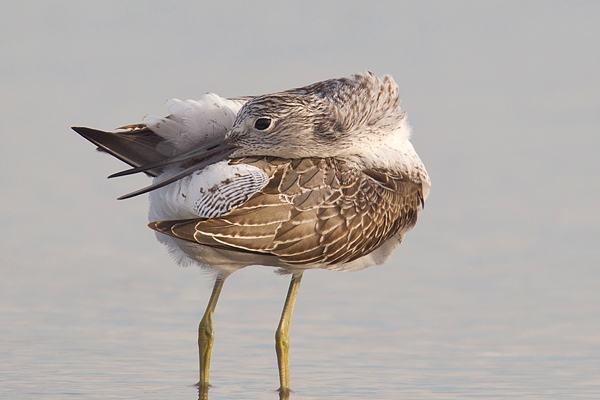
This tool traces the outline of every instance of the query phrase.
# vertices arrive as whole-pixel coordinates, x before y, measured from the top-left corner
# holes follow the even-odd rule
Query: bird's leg
[[[303,272],[293,274],[290,284],[279,324],[275,335],[276,343],[276,349],[280,381],[280,398],[288,399],[290,390],[289,381],[289,329],[296,299],[301,281]]]
[[[222,288],[225,280],[228,276],[228,274],[220,274],[216,279],[209,302],[203,317],[199,325],[198,334],[199,360],[199,380],[198,385],[201,393],[203,392],[207,393],[209,385],[209,374],[211,350],[213,345],[214,333],[212,321],[213,314]]]

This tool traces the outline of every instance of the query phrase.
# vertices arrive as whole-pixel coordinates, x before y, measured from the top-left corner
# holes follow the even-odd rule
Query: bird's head
[[[400,105],[397,86],[391,77],[385,76],[381,79],[371,73],[354,75],[349,78],[331,79],[300,88],[256,97],[248,101],[238,112],[235,123],[223,140],[226,144],[235,148],[230,157],[259,156],[269,156],[293,159],[314,157],[325,158],[331,157],[352,160],[365,166],[394,165],[411,147],[409,141],[410,129]]]
[[[339,153],[340,149],[350,146],[350,142],[346,138],[346,128],[339,123],[338,109],[329,102],[320,100],[314,96],[309,96],[286,93],[276,93],[257,97],[246,103],[239,112],[232,128],[225,137],[225,142],[238,147],[232,157],[251,156],[272,156],[286,158],[325,157],[332,157]]]

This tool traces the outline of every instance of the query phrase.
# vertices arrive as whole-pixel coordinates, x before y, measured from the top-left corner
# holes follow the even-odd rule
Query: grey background
[[[262,94],[367,70],[395,76],[414,132],[413,142],[432,179],[432,192],[417,226],[387,264],[356,273],[312,272],[305,274],[292,326],[292,385],[295,398],[560,398],[600,397],[600,204],[600,77],[600,3],[591,1],[489,2],[363,2],[359,1],[293,2],[26,1],[0,4],[0,359],[0,398],[192,398],[197,377],[195,331],[210,291],[211,277],[192,268],[177,268],[146,226],[147,197],[118,202],[114,198],[149,183],[143,176],[106,181],[105,176],[124,167],[120,162],[97,152],[68,128],[75,124],[107,129],[139,121],[146,113],[164,114],[167,98],[196,98],[208,90],[224,96]],[[226,284],[215,318],[216,340],[213,356],[211,398],[276,398],[277,380],[273,336],[288,283],[265,267],[252,267],[234,274]]]

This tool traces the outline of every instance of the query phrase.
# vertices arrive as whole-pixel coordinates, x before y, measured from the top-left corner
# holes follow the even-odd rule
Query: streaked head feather
[[[360,155],[363,150],[387,146],[398,139],[409,140],[409,127],[405,120],[405,113],[401,110],[397,84],[388,75],[381,79],[371,73],[354,75],[349,78],[332,79],[288,91],[255,97],[244,105],[239,112],[232,129],[226,136],[225,140],[239,148],[231,157],[252,156],[274,156],[286,158],[322,157],[342,157]],[[271,121],[266,129],[257,129],[256,123],[260,119]]]

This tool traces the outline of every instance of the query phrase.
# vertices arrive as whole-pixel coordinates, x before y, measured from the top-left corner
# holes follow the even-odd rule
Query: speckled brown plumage
[[[416,222],[418,209],[423,203],[422,187],[400,172],[377,170],[357,170],[342,160],[313,158],[291,160],[264,157],[234,159],[231,163],[247,163],[260,168],[270,176],[269,183],[241,206],[217,218],[153,222],[149,226],[157,231],[171,236],[205,245],[275,255],[287,264],[335,264],[349,262],[370,253],[397,233],[409,230]]]

